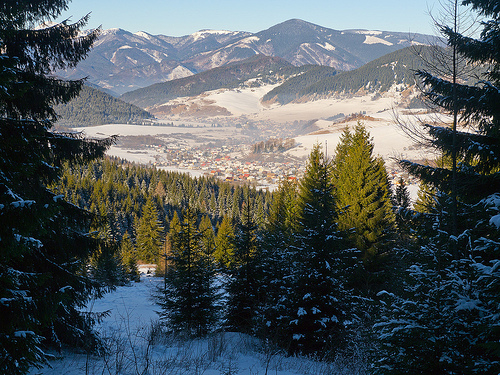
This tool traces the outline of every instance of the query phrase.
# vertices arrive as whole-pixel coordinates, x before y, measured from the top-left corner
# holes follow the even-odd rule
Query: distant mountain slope
[[[145,32],[131,33],[121,29],[104,30],[88,57],[75,68],[58,72],[62,76],[70,79],[89,77],[89,82],[119,94],[156,83],[172,80],[246,59],[252,56],[261,54],[269,56],[281,57],[296,66],[311,64],[330,66],[340,70],[349,70],[357,68],[370,61],[386,54],[413,44],[427,44],[432,37],[424,35],[382,31],[351,30],[339,31],[312,24],[298,19],[293,19],[254,34],[247,32],[205,30],[181,37],[172,37],[161,35],[151,35]]]
[[[152,119],[153,115],[142,109],[133,105],[129,104],[106,93],[88,86],[84,86],[79,95],[68,103],[55,106],[55,110],[59,117],[57,124],[60,126],[71,126],[71,127],[120,123],[140,123],[144,120]]]
[[[318,76],[304,74],[290,79],[272,90],[263,97],[263,102],[271,103],[277,101],[281,104],[286,104],[292,101],[302,101],[316,97],[323,97],[335,94],[352,94],[362,91],[368,93],[385,92],[395,85],[411,86],[415,85],[415,70],[424,68],[424,61],[430,59],[433,47],[421,46],[413,46],[393,52],[368,63],[357,69],[330,75],[318,68],[319,72]]]
[[[195,96],[207,91],[223,88],[236,88],[243,83],[251,79],[258,79],[260,83],[273,83],[277,81],[279,76],[288,76],[300,73],[302,69],[296,67],[281,58],[258,55],[245,60],[209,70],[195,75],[167,82],[160,83],[130,92],[124,94],[120,98],[129,103],[145,108],[164,103],[174,98],[188,96]]]
[[[350,70],[361,66],[370,61],[393,51],[415,44],[425,44],[430,42],[431,37],[417,34],[411,36],[407,33],[379,31],[355,30],[340,31],[327,28],[297,19],[292,19],[255,34],[239,39],[216,50],[191,58],[190,62],[199,70],[212,68],[230,58],[234,60],[236,54],[246,57],[250,54],[262,54],[272,56],[278,56],[297,66],[308,64],[322,65],[333,67],[339,70]]]
[[[293,101],[300,97],[304,91],[306,91],[309,86],[317,84],[317,83],[334,76],[339,72],[333,68],[322,66],[309,66],[309,69],[301,74],[295,76],[288,79],[282,84],[267,93],[262,100],[265,103],[272,103],[276,102],[283,105]]]

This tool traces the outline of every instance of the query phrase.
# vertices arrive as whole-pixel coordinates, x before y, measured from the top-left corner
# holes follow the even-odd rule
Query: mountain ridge
[[[123,94],[120,98],[129,103],[145,108],[161,104],[177,97],[196,96],[208,91],[224,88],[229,90],[237,87],[250,79],[267,79],[268,82],[275,74],[283,75],[292,74],[297,70],[292,64],[278,57],[272,57],[261,55],[256,55],[242,61],[239,61],[205,71],[192,76],[166,82],[159,83]]]
[[[288,20],[256,33],[241,31],[215,30],[202,30],[186,36],[174,37],[163,35],[153,35],[143,31],[134,33],[121,29],[112,29],[104,30],[86,59],[75,68],[57,72],[62,78],[73,79],[88,77],[89,82],[112,92],[117,96],[133,90],[154,84],[188,76],[217,67],[222,66],[260,54],[276,57],[280,57],[296,66],[310,64],[330,66],[338,70],[351,70],[359,67],[372,60],[395,50],[414,44],[428,44],[431,36],[415,34],[410,37],[408,33],[364,30],[335,30],[297,19]]]

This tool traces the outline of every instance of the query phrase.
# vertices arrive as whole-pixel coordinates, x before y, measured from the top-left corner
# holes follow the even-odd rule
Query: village
[[[305,169],[305,160],[287,157],[279,153],[263,153],[255,154],[251,152],[251,146],[247,145],[212,147],[194,147],[170,145],[168,147],[150,146],[155,149],[155,166],[159,168],[191,172],[199,171],[198,175],[212,176],[224,181],[239,183],[249,183],[260,189],[268,189],[273,190],[278,184],[280,180],[287,179],[297,180],[301,178]]]

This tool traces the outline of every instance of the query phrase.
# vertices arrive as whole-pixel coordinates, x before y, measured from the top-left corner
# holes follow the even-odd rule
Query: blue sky
[[[105,29],[112,28],[121,28],[132,32],[143,31],[153,34],[162,34],[172,36],[186,35],[202,29],[221,29],[225,30],[257,32],[289,19],[297,18],[329,28],[340,30],[358,28],[377,30],[435,34],[428,11],[435,12],[439,10],[438,0],[254,0],[250,1],[242,0],[175,0],[171,1],[159,0],[73,0],[69,5],[69,10],[64,15],[75,20],[92,11],[89,27],[101,26]]]

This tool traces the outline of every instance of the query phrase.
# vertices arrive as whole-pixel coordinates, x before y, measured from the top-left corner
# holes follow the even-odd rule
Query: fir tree
[[[161,236],[163,229],[159,220],[159,217],[157,209],[154,203],[151,199],[148,199],[142,210],[142,214],[137,226],[137,239],[136,237],[137,252],[139,259],[145,262],[157,263],[159,259],[160,248],[162,247],[162,243]]]
[[[454,27],[440,26],[449,44],[473,64],[488,64],[489,68],[476,86],[469,86],[435,76],[425,71],[418,72],[428,89],[425,97],[451,114],[458,113],[461,119],[475,128],[475,132],[458,132],[454,127],[426,125],[435,147],[442,152],[442,160],[457,158],[457,165],[422,165],[406,161],[400,162],[409,172],[419,177],[433,191],[433,199],[425,206],[426,216],[432,220],[433,227],[424,226],[417,229],[425,241],[409,271],[409,278],[402,293],[390,295],[380,323],[376,325],[380,344],[377,348],[377,373],[407,373],[409,368],[415,373],[466,374],[497,374],[500,370],[499,320],[498,311],[500,248],[498,241],[499,225],[495,219],[500,205],[498,198],[500,189],[499,106],[500,64],[498,23],[500,19],[499,2],[488,0],[464,0],[463,5],[468,5],[486,19],[481,23],[483,28],[478,40],[460,35]]]
[[[345,278],[341,276],[345,270],[342,264],[343,244],[336,227],[336,203],[334,197],[334,187],[332,183],[332,164],[325,157],[319,145],[315,145],[309,157],[305,174],[300,184],[299,193],[298,231],[293,258],[293,268],[291,293],[288,297],[288,326],[290,337],[290,352],[315,353],[335,352],[345,341],[345,321],[349,319],[347,311],[347,297],[345,289]]]
[[[92,31],[84,36],[79,35],[79,30],[86,24],[87,16],[74,24],[66,22],[39,28],[34,26],[57,18],[67,7],[67,0],[52,1],[7,1],[0,5],[0,186],[0,300],[0,372],[7,374],[22,374],[27,372],[30,366],[37,366],[45,360],[41,345],[53,345],[59,348],[64,344],[84,346],[84,343],[97,344],[96,336],[92,333],[92,317],[83,315],[81,310],[92,293],[100,294],[102,288],[83,273],[89,256],[97,250],[99,242],[88,235],[91,219],[90,215],[65,201],[46,188],[61,176],[61,166],[66,160],[73,163],[88,161],[101,156],[113,140],[94,141],[88,140],[79,135],[56,133],[50,130],[56,118],[53,105],[67,102],[78,94],[83,81],[61,81],[50,74],[56,69],[74,66],[85,57],[97,36],[97,31]]]
[[[188,206],[183,213],[183,218],[181,222],[176,212],[170,224],[169,240],[171,248],[167,261],[168,265],[165,272],[165,286],[159,298],[159,305],[163,308],[159,316],[171,330],[184,334],[190,337],[199,337],[208,333],[213,329],[218,317],[217,311],[218,307],[216,303],[218,296],[217,289],[215,285],[215,272],[214,263],[210,253],[206,252],[201,239],[201,235],[196,226],[196,215]]]

